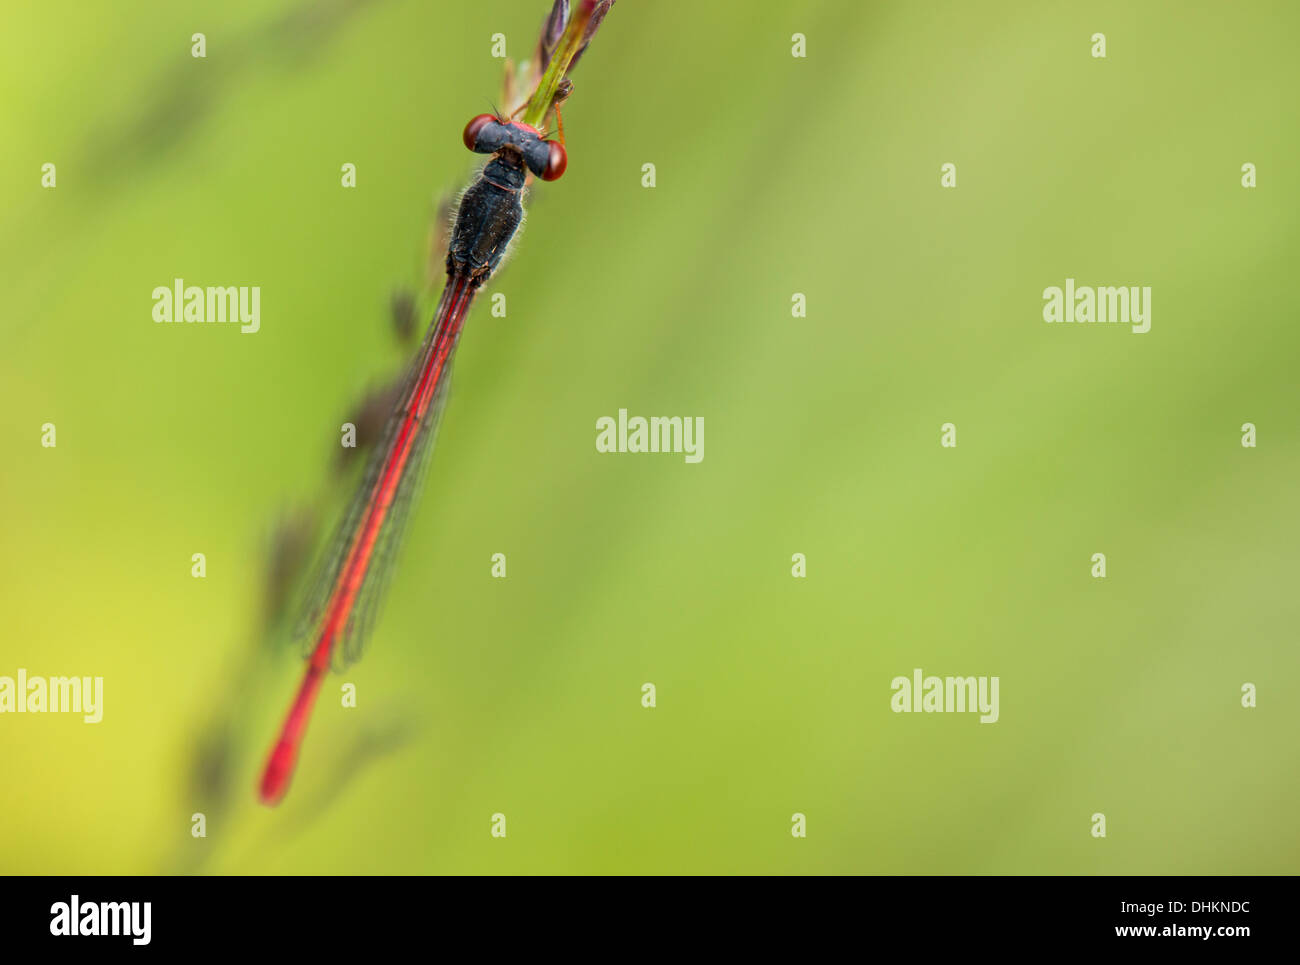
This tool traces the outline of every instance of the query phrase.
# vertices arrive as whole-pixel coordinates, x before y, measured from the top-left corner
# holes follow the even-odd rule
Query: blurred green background
[[[508,317],[472,312],[433,468],[366,660],[326,684],[289,797],[274,811],[254,803],[255,778],[302,668],[283,628],[263,632],[268,550],[277,519],[337,507],[349,487],[335,470],[339,428],[360,397],[402,366],[386,307],[394,288],[420,284],[434,199],[474,171],[459,131],[501,91],[490,36],[504,32],[512,60],[530,54],[547,2],[7,3],[0,19],[1,502],[0,673],[103,675],[104,722],[33,713],[0,717],[0,870],[11,872],[421,873],[477,872],[1296,873],[1298,862],[1297,426],[1295,39],[1300,17],[1293,3],[714,3],[620,0],[579,67],[566,115],[569,173],[535,194],[515,255],[489,289],[508,294]],[[1065,281],[1153,287],[1152,331],[1044,324],[1041,291]],[[261,330],[153,324],[151,291],[178,276],[195,285],[261,285]],[[1001,720],[889,712],[890,679],[912,671],[1001,677]],[[596,453],[594,420],[617,413],[704,416],[705,459]],[[1109,578],[1090,578],[1092,553],[1107,554]],[[39,187],[42,163],[57,163],[57,189]],[[1258,425],[1258,449],[1240,446],[1241,423]],[[357,684],[358,708],[340,707],[341,683]],[[1259,707],[1240,708],[1242,683],[1257,684]],[[958,448],[939,447],[943,422],[957,424]],[[340,188],[342,163],[357,164],[358,188]],[[1257,164],[1259,187],[1240,187],[1242,163]],[[190,58],[193,32],[207,34],[207,59]],[[792,293],[807,294],[808,318],[791,318]],[[807,814],[808,838],[790,836],[792,813]],[[940,189],[944,162],[957,164],[958,187]],[[39,445],[44,422],[57,424],[57,449]],[[207,554],[207,579],[190,577],[194,552]],[[489,576],[496,552],[507,554],[508,579]],[[493,813],[507,815],[507,839],[489,835]],[[1107,59],[1089,56],[1096,31],[1107,34]],[[807,58],[791,57],[792,33],[807,34]],[[657,684],[658,707],[640,707],[645,681]],[[1107,814],[1108,838],[1089,835],[1096,811]],[[193,813],[207,814],[207,838],[190,836]],[[808,578],[790,576],[795,552],[807,554]]]

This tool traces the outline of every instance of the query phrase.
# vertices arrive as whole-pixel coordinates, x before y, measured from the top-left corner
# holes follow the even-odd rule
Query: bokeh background
[[[473,173],[459,130],[499,96],[503,63],[491,57],[491,34],[504,32],[512,60],[530,54],[547,2],[7,3],[0,17],[0,441],[0,673],[103,675],[104,722],[31,714],[0,717],[0,871],[35,873],[789,872],[794,873],[1296,873],[1296,833],[1298,442],[1296,6],[1286,3],[714,3],[620,0],[578,69],[567,112],[569,173],[535,194],[515,256],[490,287],[509,296],[505,319],[480,300],[468,322],[437,454],[379,625],[364,662],[326,684],[289,797],[274,811],[254,803],[255,777],[302,668],[283,625],[268,622],[270,557],[337,511],[350,482],[338,465],[339,424],[403,365],[388,313],[393,291],[421,287],[435,199]],[[1040,292],[1065,280],[1153,287],[1152,331],[1045,325]],[[178,276],[198,285],[261,285],[262,330],[153,324],[151,291]],[[890,679],[912,671],[1001,677],[1001,721],[889,712]],[[705,460],[596,453],[594,420],[618,412],[705,417]],[[1107,553],[1109,578],[1090,578],[1092,553]],[[957,424],[958,448],[939,447],[941,423]],[[958,188],[940,189],[942,163],[958,165]],[[57,163],[57,189],[39,187],[42,163]],[[340,707],[341,683],[357,684],[358,708]],[[340,188],[342,163],[357,164],[358,188]],[[1258,448],[1240,446],[1242,422],[1258,425]],[[1240,187],[1242,163],[1258,165],[1258,188]],[[1240,707],[1242,683],[1258,685],[1258,708]],[[207,59],[190,58],[193,32],[207,34]],[[791,578],[791,554],[807,554],[808,578]],[[791,318],[792,293],[807,294],[808,318]],[[808,838],[790,836],[792,813],[807,814]],[[39,445],[44,422],[57,424],[57,449]],[[658,685],[658,707],[640,707],[645,681]],[[507,815],[507,839],[490,837],[493,813]],[[1089,56],[1096,31],[1107,34],[1107,59]],[[807,58],[791,57],[792,33],[807,34]],[[194,552],[207,554],[207,579],[191,578]],[[1089,835],[1096,811],[1107,814],[1107,839]],[[508,578],[490,578],[496,552],[507,554]],[[207,838],[190,836],[193,813],[207,815]]]

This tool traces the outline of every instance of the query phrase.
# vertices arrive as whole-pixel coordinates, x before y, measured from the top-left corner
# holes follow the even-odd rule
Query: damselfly
[[[614,0],[584,0],[570,18],[567,0],[557,0],[543,30],[537,61],[545,70],[519,121],[494,114],[478,115],[467,124],[462,137],[470,151],[492,155],[460,201],[446,257],[446,283],[426,337],[402,385],[395,409],[372,456],[361,485],[341,523],[317,574],[299,628],[309,640],[308,666],[262,776],[259,792],[264,803],[275,804],[287,790],[313,705],[330,666],[343,667],[359,658],[378,612],[405,526],[427,465],[446,398],[453,358],[467,313],[477,291],[498,267],[523,217],[522,194],[530,174],[548,181],[561,177],[568,163],[563,143],[546,138],[540,127],[573,88],[566,76]]]

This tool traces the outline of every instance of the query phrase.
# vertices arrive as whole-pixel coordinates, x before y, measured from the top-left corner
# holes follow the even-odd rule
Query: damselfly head
[[[507,120],[492,114],[482,114],[473,118],[464,129],[463,140],[467,148],[475,153],[490,154],[516,154],[534,175],[548,181],[557,180],[567,168],[567,154],[563,145],[558,142],[543,139],[539,131],[528,125]]]

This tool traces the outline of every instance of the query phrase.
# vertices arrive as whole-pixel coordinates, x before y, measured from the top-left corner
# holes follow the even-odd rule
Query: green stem
[[[583,37],[596,7],[597,0],[581,0],[580,7],[573,13],[557,48],[553,54],[542,78],[527,104],[522,122],[540,130],[550,110],[556,93],[581,45]]]

